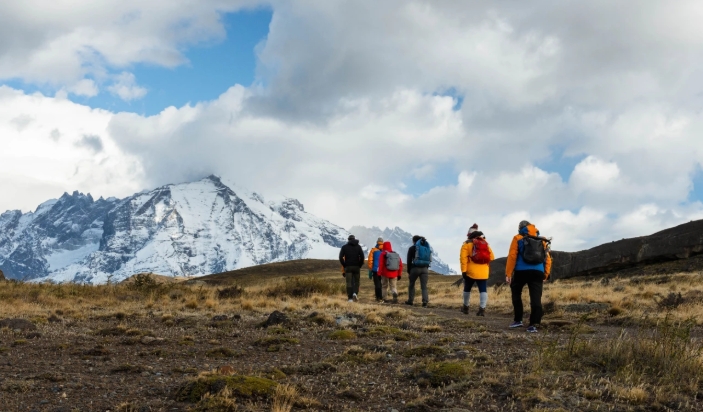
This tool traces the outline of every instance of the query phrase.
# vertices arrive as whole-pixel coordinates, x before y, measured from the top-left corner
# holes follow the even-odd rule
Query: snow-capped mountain
[[[339,249],[346,241],[348,234],[344,229],[305,212],[302,204],[295,199],[283,198],[267,202],[259,195],[213,175],[196,182],[164,186],[151,191],[139,193],[125,199],[97,199],[77,192],[43,204],[34,212],[23,214],[18,211],[8,211],[0,216],[0,267],[9,278],[101,283],[109,280],[118,281],[136,273],[149,272],[174,276],[198,276],[265,263],[305,258],[337,259]]]
[[[385,241],[389,241],[392,243],[394,250],[404,252],[400,254],[404,260],[408,249],[412,244],[412,234],[405,231],[398,227],[382,229],[375,227],[353,226],[349,231],[365,245],[375,245],[378,237],[382,237]],[[429,269],[441,274],[455,274],[455,271],[451,269],[448,265],[441,260],[436,251],[433,250],[433,260]],[[431,238],[427,240],[432,244]]]

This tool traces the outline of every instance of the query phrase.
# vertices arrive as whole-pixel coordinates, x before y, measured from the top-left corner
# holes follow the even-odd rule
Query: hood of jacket
[[[354,246],[359,245],[359,240],[357,239],[352,239],[348,241],[348,244]]]
[[[393,251],[392,246],[390,241],[387,241],[383,243],[382,251],[392,252]]]
[[[539,236],[539,232],[537,228],[532,224],[530,224],[520,229],[519,234],[525,236],[525,235],[532,236]]]

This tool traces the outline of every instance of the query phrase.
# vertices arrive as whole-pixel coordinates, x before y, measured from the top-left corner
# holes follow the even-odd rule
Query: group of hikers
[[[432,249],[426,237],[414,235],[404,264],[399,254],[393,250],[391,243],[379,237],[376,244],[369,252],[367,259],[358,239],[350,235],[347,243],[340,250],[339,259],[343,269],[349,303],[358,301],[361,270],[366,260],[368,271],[368,277],[373,280],[376,301],[380,303],[387,302],[389,293],[392,297],[392,303],[398,303],[397,282],[402,278],[404,266],[409,278],[407,305],[414,305],[416,283],[419,278],[422,297],[422,306],[427,307],[429,303],[428,282],[429,270],[432,260]],[[508,253],[505,271],[505,282],[510,285],[515,320],[508,327],[513,328],[524,327],[523,320],[524,311],[522,299],[522,291],[527,284],[530,298],[530,312],[528,332],[535,333],[543,315],[541,300],[544,281],[548,279],[551,271],[550,240],[542,236],[535,226],[527,221],[521,221],[518,226],[518,233],[512,240]],[[478,230],[478,224],[473,224],[467,234],[467,239],[462,245],[460,253],[460,264],[463,281],[463,302],[461,312],[468,315],[472,287],[476,285],[479,291],[479,302],[477,316],[485,316],[488,301],[487,284],[490,272],[490,262],[494,260],[494,254],[483,232]]]

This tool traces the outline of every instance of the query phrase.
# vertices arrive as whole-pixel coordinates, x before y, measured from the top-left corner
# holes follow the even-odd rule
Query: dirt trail
[[[443,318],[448,318],[471,321],[485,326],[489,329],[504,331],[508,333],[523,334],[527,333],[525,327],[511,329],[507,326],[513,321],[512,313],[492,312],[489,307],[484,317],[475,316],[476,307],[472,307],[468,315],[461,313],[458,305],[455,309],[442,306],[432,306],[425,308],[419,305],[410,306],[401,303],[395,304],[373,302],[368,304],[376,306],[393,307],[409,310],[416,314],[429,317],[435,316]],[[628,326],[622,325],[605,325],[592,321],[584,322],[584,330],[597,339],[613,338],[622,333],[623,329],[629,332],[635,332],[642,326],[632,325]],[[574,326],[578,324],[577,320],[545,316],[539,329],[539,334],[570,334]],[[692,330],[692,338],[703,338],[703,328],[697,327]]]

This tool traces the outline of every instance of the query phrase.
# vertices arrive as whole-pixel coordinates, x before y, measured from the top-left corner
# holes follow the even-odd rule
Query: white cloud
[[[115,82],[106,88],[112,93],[118,96],[125,101],[129,101],[142,98],[147,94],[147,89],[136,84],[136,79],[133,73],[123,72],[120,75],[116,76]]]
[[[113,114],[106,111],[89,108],[66,100],[47,97],[38,94],[28,95],[0,85],[0,134],[3,148],[0,152],[0,192],[13,195],[0,197],[0,210],[15,209],[32,210],[43,201],[60,196],[63,192],[77,190],[92,193],[96,196],[124,196],[142,189],[141,165],[135,159],[118,148],[112,139],[99,136],[107,136],[106,129]],[[13,123],[13,119],[32,119],[19,128]]]
[[[67,88],[67,91],[73,94],[81,96],[90,97],[94,97],[99,93],[99,89],[94,80],[90,79],[82,79]]]
[[[46,84],[71,88],[87,76],[101,80],[112,69],[123,69],[138,63],[174,67],[187,61],[182,52],[185,47],[223,39],[226,34],[220,14],[259,4],[255,0],[217,0],[209,1],[187,0],[155,0],[147,2],[136,0],[104,0],[98,3],[90,0],[63,1],[26,0],[0,2],[0,79],[18,78],[30,83]]]

